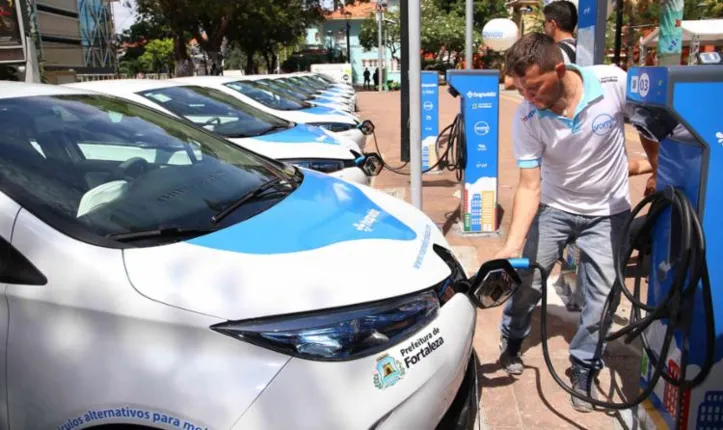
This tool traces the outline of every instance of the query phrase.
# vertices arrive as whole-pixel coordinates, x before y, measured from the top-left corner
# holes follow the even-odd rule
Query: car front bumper
[[[440,309],[437,318],[410,338],[376,355],[346,362],[321,362],[292,358],[237,423],[234,428],[273,429],[281,428],[324,429],[434,429],[449,423],[456,423],[454,428],[472,429],[477,418],[479,402],[476,387],[476,365],[471,361],[476,309],[465,295],[457,294]]]
[[[341,170],[334,172],[328,174],[330,175],[351,182],[363,185],[370,185],[371,181],[371,177],[366,174],[361,168],[357,167],[348,167]]]
[[[363,152],[365,148],[367,137],[362,132],[362,131],[357,128],[352,128],[352,129],[338,133],[339,135],[344,137],[354,142],[358,146],[359,150]]]

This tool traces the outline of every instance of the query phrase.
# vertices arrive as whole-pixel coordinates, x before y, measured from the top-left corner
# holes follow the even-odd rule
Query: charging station
[[[723,182],[723,114],[723,66],[632,67],[628,72],[627,102],[632,112],[631,123],[642,133],[660,142],[656,190],[681,190],[690,202],[700,220],[705,239],[705,256],[710,272],[708,276],[712,299],[703,295],[700,281],[692,286],[692,300],[683,301],[688,321],[682,321],[685,331],[678,324],[668,348],[663,348],[670,319],[654,321],[645,332],[650,348],[656,356],[650,358],[644,350],[641,365],[640,384],[641,392],[655,384],[651,396],[638,407],[638,418],[641,428],[720,429],[723,422],[723,286],[723,271],[715,269],[723,258],[723,193],[719,187]],[[647,304],[652,307],[658,306],[668,296],[682,264],[678,248],[685,222],[673,211],[666,207],[660,214],[652,229]],[[708,355],[712,330],[714,345],[711,371],[698,386],[680,389],[664,379],[653,380],[654,362],[662,361],[668,378],[692,380],[711,359]],[[710,327],[703,304],[705,299],[712,303],[714,327]],[[663,349],[669,349],[665,357],[659,357]],[[682,275],[690,277],[691,269]]]
[[[421,122],[422,128],[421,132],[422,146],[422,173],[437,173],[442,172],[437,168],[433,169],[428,172],[426,171],[437,164],[438,158],[436,148],[436,144],[439,134],[439,76],[437,71],[421,71]]]
[[[499,99],[500,74],[498,70],[449,70],[446,75],[450,93],[454,96],[460,98],[461,129],[464,136],[461,141],[457,150],[463,154],[461,166],[462,174],[461,189],[462,201],[460,217],[462,221],[461,234],[483,234],[496,233],[499,227],[497,210],[498,180]]]

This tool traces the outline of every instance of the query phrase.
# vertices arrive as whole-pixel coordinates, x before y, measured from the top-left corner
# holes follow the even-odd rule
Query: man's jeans
[[[587,367],[600,368],[604,365],[601,358],[603,351],[596,351],[598,342],[601,313],[616,276],[615,271],[620,246],[623,241],[622,232],[629,211],[610,216],[583,216],[569,213],[545,205],[541,205],[528,234],[523,253],[524,257],[536,262],[549,272],[560,257],[565,246],[574,241],[580,249],[580,262],[578,280],[583,296],[583,305],[578,327],[575,335],[570,344],[570,352],[571,360]],[[523,339],[530,334],[531,315],[541,297],[539,272],[535,269],[533,278],[533,271],[521,270],[522,284],[517,293],[506,303],[501,326],[502,336],[511,339]]]

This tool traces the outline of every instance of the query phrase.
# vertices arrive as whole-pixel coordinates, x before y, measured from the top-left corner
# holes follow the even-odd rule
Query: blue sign
[[[666,67],[635,67],[628,70],[627,81],[627,90],[626,94],[628,99],[640,103],[663,105],[667,103],[668,87],[668,75]]]
[[[462,209],[463,231],[473,233],[496,232],[498,228],[497,211],[499,115],[499,70],[449,70],[447,78],[449,85],[460,94],[461,102],[461,110],[464,120],[467,162],[464,172],[462,196]]]
[[[722,225],[720,221],[723,216],[723,193],[718,186],[723,180],[723,130],[720,119],[723,112],[719,100],[723,99],[723,74],[712,72],[708,74],[700,73],[702,67],[641,67],[628,70],[627,101],[649,107],[655,111],[666,111],[679,119],[680,123],[671,137],[662,139],[659,145],[656,189],[661,190],[670,185],[684,192],[701,217],[706,241],[706,259],[709,271],[714,318],[714,345],[708,345],[706,335],[708,331],[701,285],[693,286],[690,304],[689,335],[685,344],[680,330],[673,331],[673,343],[666,357],[660,357],[668,374],[677,379],[683,367],[682,357],[686,357],[687,379],[693,378],[706,360],[709,347],[713,349],[713,363],[711,372],[701,384],[682,393],[682,415],[678,417],[678,388],[660,378],[644,409],[639,407],[639,415],[651,422],[655,416],[660,423],[659,427],[699,429],[718,426],[723,419],[723,308],[723,290],[715,287],[723,283],[723,272],[717,267],[723,255]],[[654,225],[647,296],[647,305],[657,306],[664,301],[672,287],[675,272],[680,269],[677,245],[681,239],[681,225],[674,221],[670,209],[665,209]],[[668,319],[653,323],[646,331],[651,348],[658,358],[668,326]],[[639,388],[644,389],[651,384],[652,361],[643,353]]]
[[[421,122],[422,130],[421,134],[422,142],[422,171],[424,172],[428,170],[438,162],[435,147],[439,132],[439,79],[438,72],[434,71],[423,71],[421,75]],[[440,172],[439,167],[435,167],[434,171]]]
[[[606,2],[599,4],[597,0],[579,0],[578,7],[578,35],[576,43],[576,64],[583,66],[591,66],[595,64],[601,64],[603,60],[605,45]]]

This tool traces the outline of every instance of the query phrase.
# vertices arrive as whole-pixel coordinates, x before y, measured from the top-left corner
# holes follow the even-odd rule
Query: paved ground
[[[629,413],[615,414],[596,412],[585,414],[578,413],[571,408],[568,395],[556,385],[545,366],[538,333],[534,333],[525,343],[523,358],[527,368],[522,377],[512,378],[502,371],[497,363],[498,351],[498,326],[501,313],[499,309],[479,311],[475,339],[475,348],[480,360],[483,389],[481,405],[484,412],[484,424],[491,429],[610,429],[623,422],[629,422]],[[510,131],[513,114],[521,99],[516,92],[501,91],[499,174],[499,204],[504,212],[498,237],[461,237],[456,231],[454,216],[460,200],[455,194],[460,189],[453,172],[423,176],[423,209],[445,232],[448,240],[469,270],[476,270],[482,262],[491,258],[501,248],[509,222],[513,196],[517,182],[518,171],[512,156]],[[358,104],[362,118],[375,122],[379,148],[388,164],[400,166],[400,92],[359,92]],[[617,383],[610,385],[611,372],[605,371],[600,376],[600,394],[621,391],[631,397],[637,392],[637,376],[639,369],[639,356],[635,349],[619,344],[613,344],[608,347],[606,361]],[[567,352],[568,343],[574,333],[574,326],[579,314],[567,312],[558,297],[551,292],[548,337],[555,367],[566,381],[569,364]],[[409,178],[386,170],[374,180],[373,185],[409,202]],[[459,101],[448,94],[445,87],[440,87],[440,129],[452,122],[459,109]],[[644,159],[644,153],[632,128],[628,132],[628,153],[632,159]],[[647,176],[631,177],[631,191],[634,203],[641,198]],[[630,309],[624,302],[619,309],[620,321],[624,322]],[[539,313],[535,314],[532,331],[539,329]],[[366,150],[374,150],[374,140],[370,138]],[[619,395],[612,398],[619,401]]]

